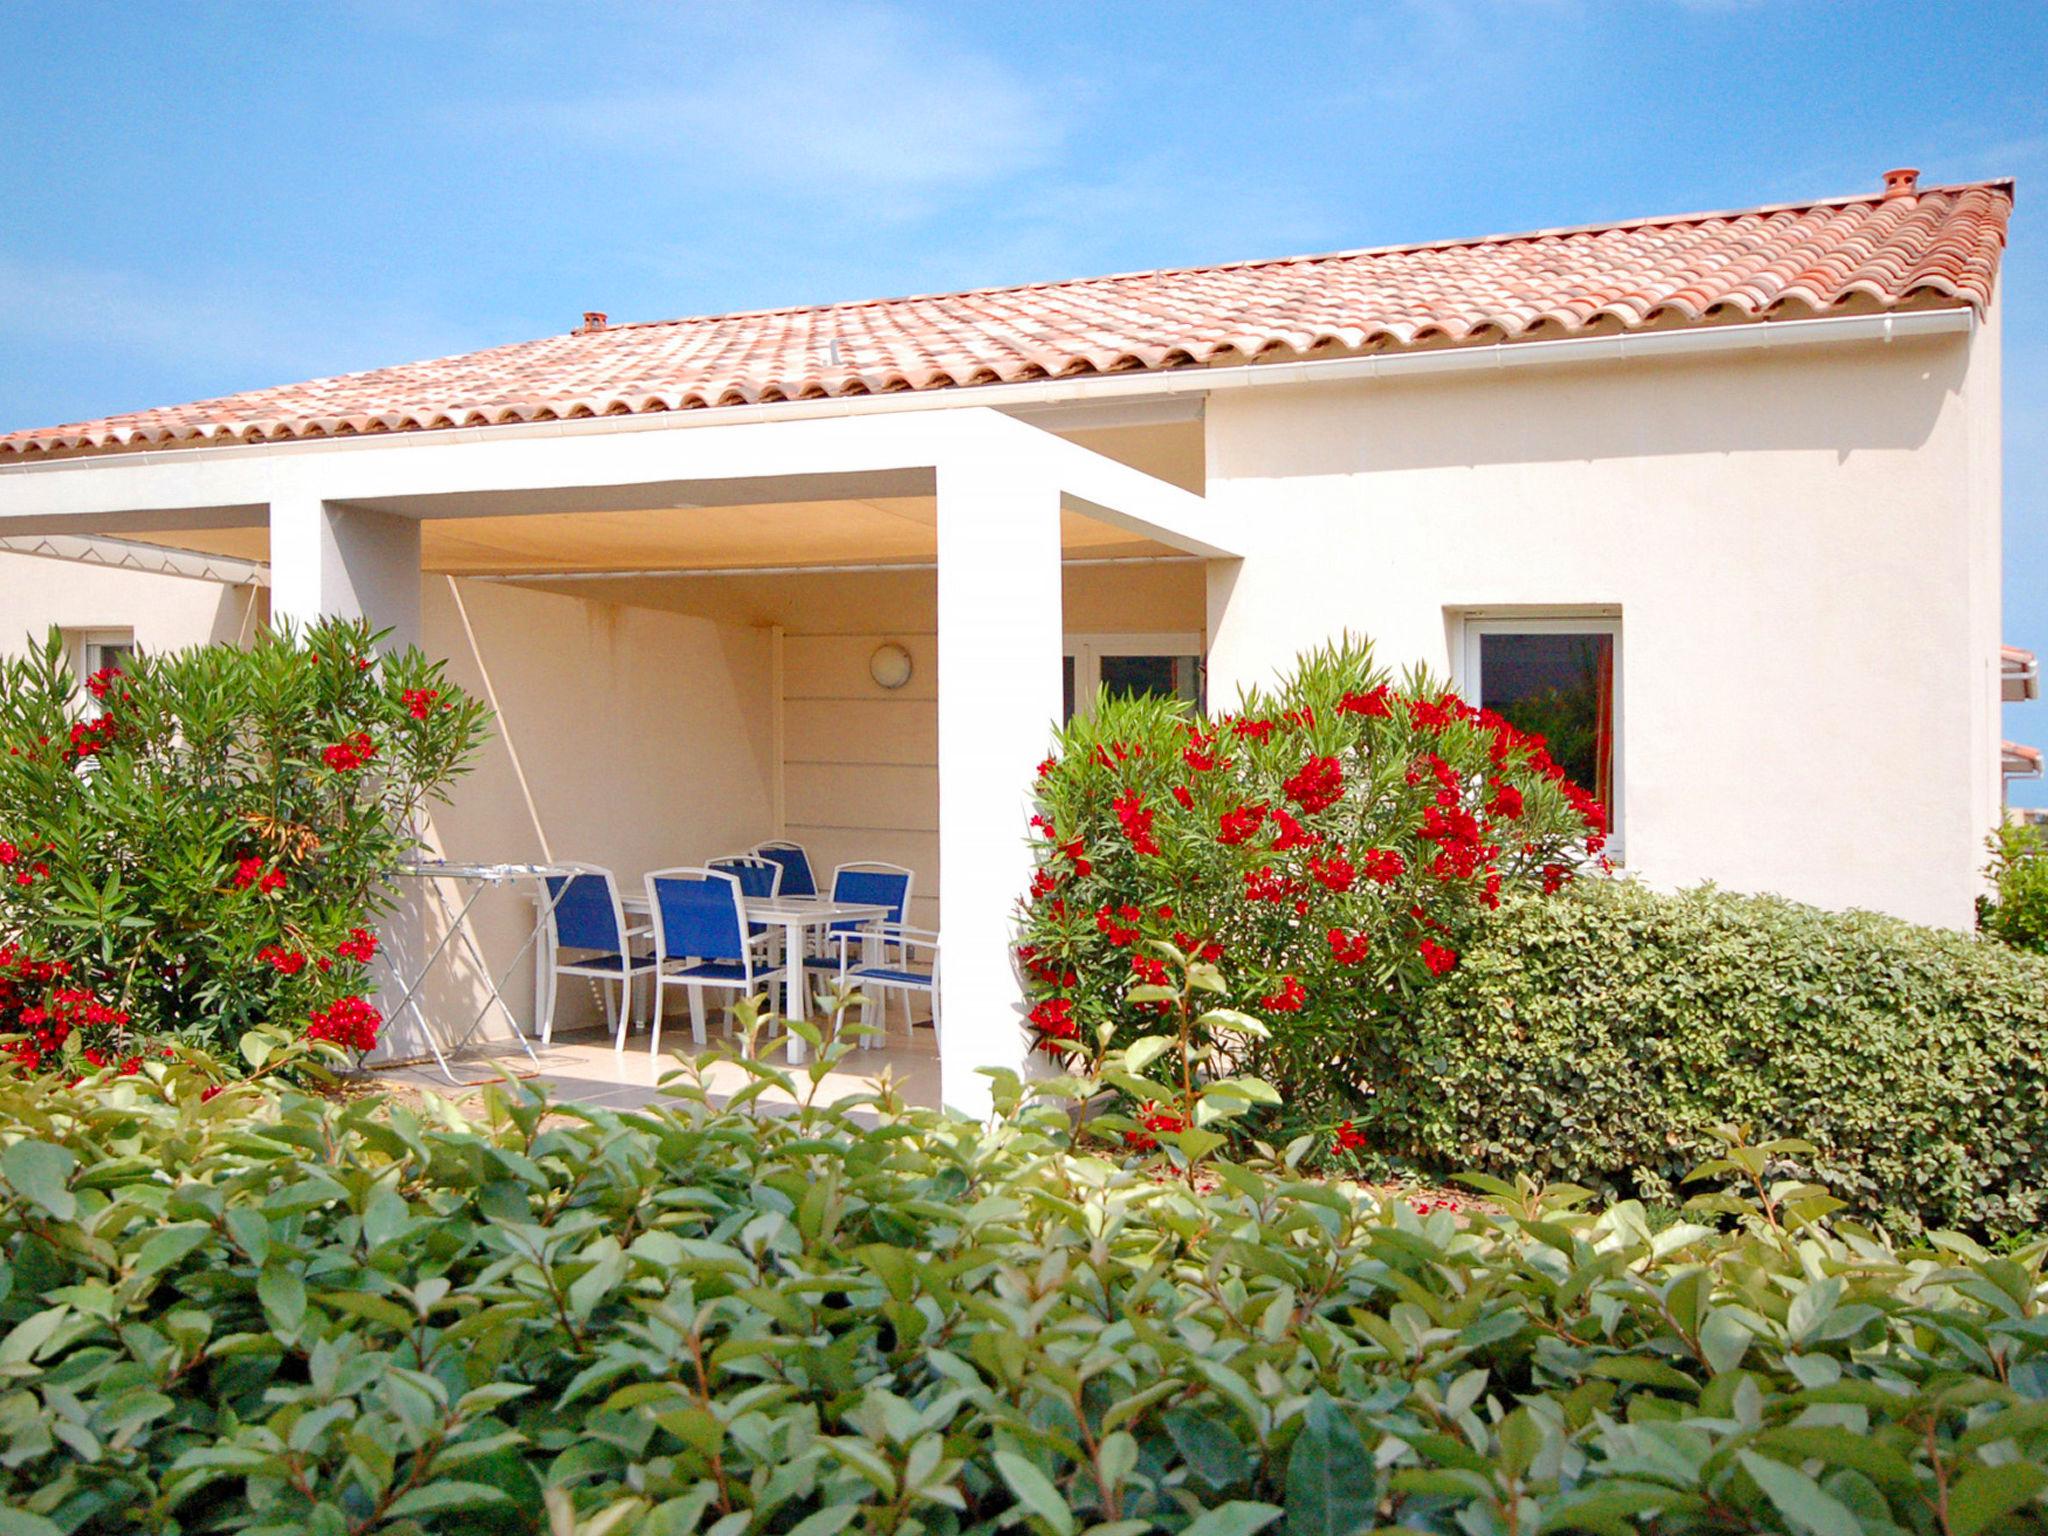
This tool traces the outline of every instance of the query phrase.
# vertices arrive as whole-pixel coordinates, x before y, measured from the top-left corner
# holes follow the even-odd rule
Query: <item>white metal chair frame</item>
[[[647,872],[645,880],[654,944],[654,1000],[650,1033],[650,1057],[659,1055],[666,987],[688,987],[693,1040],[698,1045],[706,1044],[704,987],[719,987],[749,998],[784,975],[784,966],[755,967],[755,948],[773,944],[773,929],[757,935],[752,933],[738,876],[710,867],[679,866]],[[723,882],[730,892],[743,953],[741,959],[716,962],[741,965],[743,976],[723,978],[669,972],[669,966],[703,958],[670,951],[657,882],[666,878]],[[614,1049],[623,1052],[626,1034],[620,1029]]]
[[[838,971],[843,985],[849,973],[851,942],[877,945],[882,969],[893,969],[887,963],[890,949],[898,951],[904,969],[908,969],[912,948],[932,950],[935,972],[938,932],[914,927],[907,923],[914,886],[914,872],[907,867],[882,861],[864,860],[843,863],[834,868],[830,888],[833,899],[838,899],[840,876],[844,873],[872,873],[904,876],[899,920],[871,920],[856,930],[826,930],[820,942],[829,953],[810,963],[816,968]],[[932,996],[933,1023],[935,1034],[939,1027],[939,1008],[935,982],[919,985],[901,982],[881,984],[903,989],[906,1029],[914,1029],[910,994],[920,990]],[[882,1031],[886,1035],[888,1018],[886,997],[880,999]],[[880,1040],[872,1036],[863,1039],[863,1048],[879,1048]],[[828,951],[838,949],[836,961]]]
[[[885,941],[899,947],[902,965],[850,965],[852,942],[864,939],[863,933],[835,933],[840,948],[840,989],[843,996],[851,987],[862,993],[876,988],[904,993],[906,1028],[914,1031],[915,1024],[911,1012],[911,995],[921,992],[929,995],[934,1039],[943,1049],[940,992],[940,933],[897,923]],[[920,978],[912,965],[912,951],[930,951],[930,970]],[[880,999],[882,1036],[886,1036],[888,1024],[887,995]],[[870,1034],[861,1040],[862,1049],[879,1049],[883,1038]]]
[[[619,968],[562,959],[557,914],[562,899],[559,895],[547,905],[546,922],[551,994],[541,1038],[543,1046],[550,1044],[559,996],[559,978],[566,974],[621,984],[617,1005],[609,988],[602,988],[609,1026],[622,1041],[632,1014],[632,984],[642,976],[653,974],[659,966],[656,955],[633,955],[633,941],[652,936],[652,924],[631,925],[625,915],[617,877],[608,867],[573,861],[560,861],[550,868],[564,873],[545,877],[541,889],[546,892],[545,878],[574,879],[587,876],[601,878],[606,885],[622,946]],[[653,999],[657,1008],[660,1000],[658,986]]]

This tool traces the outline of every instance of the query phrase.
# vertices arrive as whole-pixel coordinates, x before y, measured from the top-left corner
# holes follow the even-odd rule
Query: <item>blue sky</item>
[[[2006,267],[2006,637],[2048,655],[2048,229],[2048,5],[1501,0],[1350,4],[526,5],[510,3],[88,4],[14,0],[0,75],[0,427],[38,425],[563,332],[588,308],[639,319],[1465,235],[1863,191],[1890,165],[1917,164],[1931,181],[2018,176],[2019,208]],[[2048,747],[2048,702],[2008,708],[2007,733]]]

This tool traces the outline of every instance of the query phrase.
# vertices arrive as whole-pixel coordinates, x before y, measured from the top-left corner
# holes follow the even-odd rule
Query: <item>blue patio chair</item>
[[[888,962],[897,930],[904,930],[914,873],[906,867],[877,861],[857,861],[837,866],[832,875],[831,900],[884,907],[884,915],[878,919],[847,919],[833,922],[823,936],[823,953],[804,960],[805,967],[831,975],[841,971],[851,942],[860,941],[877,963]]]
[[[713,987],[751,997],[784,975],[784,968],[770,966],[755,953],[764,946],[767,935],[749,935],[740,876],[712,868],[681,867],[649,872],[646,884],[653,925],[657,969],[649,1055],[658,1055],[665,987],[688,987],[694,1042],[705,1044],[704,988]],[[623,1032],[616,1048],[623,1050]]]
[[[936,1043],[941,1037],[940,972],[940,937],[937,931],[914,929],[898,924],[890,936],[890,942],[899,950],[894,962],[852,964],[851,956],[856,935],[841,935],[839,983],[841,994],[862,996],[865,1015],[865,995],[880,992],[881,1033],[885,1037],[888,1025],[887,993],[900,991],[904,996],[906,1027],[914,1030],[911,1000],[916,993],[926,993],[930,999],[931,1019]],[[878,1048],[883,1040],[871,1033],[860,1040],[862,1049]],[[920,954],[928,954],[928,961],[920,960]]]
[[[784,873],[783,865],[752,853],[725,856],[708,861],[707,867],[720,872],[732,874],[739,879],[743,897],[748,900],[771,899],[779,893]],[[758,936],[768,931],[767,925],[755,922],[749,924],[749,934]]]
[[[785,840],[771,840],[758,845],[752,851],[755,855],[769,859],[782,866],[783,874],[778,894],[790,896],[811,897],[819,893],[807,851],[801,845]]]
[[[649,937],[648,926],[628,926],[615,877],[609,869],[590,864],[564,863],[573,874],[545,876],[551,966],[550,991],[542,1034],[543,1043],[550,1043],[561,975],[577,975],[619,985],[621,1006],[615,1006],[610,986],[603,987],[608,1023],[622,1043],[632,1012],[631,984],[641,976],[653,974],[657,964],[653,954],[634,954],[634,942]]]

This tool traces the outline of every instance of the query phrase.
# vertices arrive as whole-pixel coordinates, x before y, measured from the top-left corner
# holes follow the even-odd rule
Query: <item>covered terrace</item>
[[[612,866],[630,891],[646,869],[700,862],[780,834],[805,843],[822,872],[852,859],[883,859],[916,870],[912,919],[944,930],[944,1038],[937,1079],[945,1103],[972,1112],[988,1102],[983,1067],[1022,1068],[1026,1054],[1011,947],[1013,905],[1027,882],[1030,773],[1062,708],[1062,656],[1076,631],[1202,638],[1215,564],[1238,554],[1197,493],[992,408],[968,406],[886,413],[727,410],[58,457],[0,469],[0,536],[103,534],[267,563],[272,618],[359,616],[450,659],[455,677],[499,709],[500,741],[431,831],[450,858],[582,860]],[[501,905],[482,924],[487,955],[507,954],[529,919]],[[868,676],[873,651],[886,642],[909,652],[910,678],[886,691]]]

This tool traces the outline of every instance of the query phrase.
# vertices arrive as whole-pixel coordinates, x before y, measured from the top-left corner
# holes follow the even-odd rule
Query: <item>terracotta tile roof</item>
[[[2040,673],[2037,657],[2030,649],[2005,644],[2001,649],[2001,699],[2006,702],[2019,702],[2031,700],[2039,696]]]
[[[2007,740],[2002,742],[2001,761],[2002,775],[2006,778],[2027,778],[2043,776],[2043,754],[2041,749]]]
[[[1081,375],[1402,350],[1891,309],[1988,305],[2014,199],[2010,180],[1727,212],[1685,215],[1518,235],[874,301],[591,328],[479,352],[0,437],[0,457],[441,428],[943,388]]]

